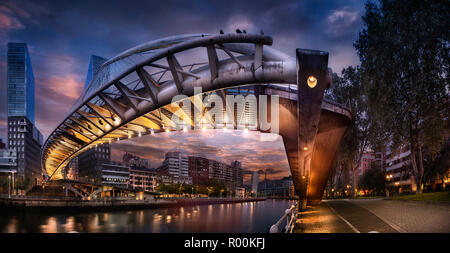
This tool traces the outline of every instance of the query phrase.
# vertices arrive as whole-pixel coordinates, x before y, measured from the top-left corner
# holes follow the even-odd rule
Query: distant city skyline
[[[223,130],[212,130],[204,132],[182,132],[162,133],[151,136],[144,136],[111,144],[111,159],[115,161],[121,161],[124,153],[130,153],[149,160],[149,168],[155,168],[159,167],[164,159],[166,152],[175,150],[183,152],[189,155],[197,155],[229,164],[236,160],[241,161],[243,169],[250,172],[253,171],[267,170],[267,175],[269,179],[279,179],[290,175],[289,167],[281,138],[280,136],[272,141],[261,141],[262,135],[270,135],[250,131],[246,133],[242,131],[235,131],[223,132]],[[250,180],[251,175],[244,173],[244,183]],[[223,141],[219,144],[216,140],[218,139]],[[202,134],[205,138],[197,138]]]

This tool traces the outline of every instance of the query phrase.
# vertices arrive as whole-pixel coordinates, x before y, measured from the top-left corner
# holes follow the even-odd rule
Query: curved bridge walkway
[[[252,34],[195,34],[170,37],[146,43],[126,51],[110,59],[102,66],[86,89],[64,119],[47,139],[41,154],[42,165],[50,180],[62,179],[61,171],[71,159],[87,149],[103,144],[148,134],[178,130],[185,131],[202,127],[205,122],[209,128],[221,127],[276,133],[282,136],[285,146],[296,191],[301,201],[300,208],[305,208],[307,201],[314,202],[320,201],[331,166],[342,137],[351,121],[351,113],[342,106],[323,100],[324,92],[331,84],[331,71],[328,67],[328,52],[297,49],[294,58],[269,47],[272,43],[272,37]],[[260,87],[256,101],[256,116],[252,122],[242,121],[242,116],[252,102],[245,97],[244,106],[227,101],[213,108],[225,94],[222,90],[250,84]],[[214,101],[203,101],[209,92],[215,92]],[[194,104],[193,108],[183,108],[186,104]]]

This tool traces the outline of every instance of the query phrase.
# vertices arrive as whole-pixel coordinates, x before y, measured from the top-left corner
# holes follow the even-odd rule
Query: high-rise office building
[[[77,163],[78,176],[80,180],[89,180],[96,179],[100,180],[101,176],[102,166],[104,164],[109,164],[111,161],[110,157],[111,149],[109,144],[103,144],[87,150],[76,157]],[[100,68],[103,63],[108,60],[104,58],[96,55],[91,55],[88,69],[85,82],[84,89],[86,88]]]
[[[31,64],[29,52],[25,43],[8,43],[7,62],[7,113],[8,117],[13,116],[25,116],[34,126],[35,122],[35,104],[34,77]]]
[[[258,192],[259,175],[258,171],[254,171],[252,174],[251,181],[251,191],[255,194],[259,193]]]
[[[8,148],[16,151],[17,155],[17,176],[21,178],[29,180],[30,186],[38,184],[43,180],[40,159],[40,149],[43,143],[43,136],[35,126],[35,109],[34,78],[29,54],[26,43],[8,43],[7,64],[7,104],[8,126]]]
[[[235,161],[231,163],[231,165],[233,169],[233,179],[235,186],[235,188],[242,188],[243,186],[243,172],[242,163],[239,161]]]
[[[84,87],[85,90],[86,88],[92,80],[95,75],[100,69],[103,64],[104,63],[108,60],[107,59],[99,56],[93,55],[91,55],[90,59],[89,66],[85,82]]]

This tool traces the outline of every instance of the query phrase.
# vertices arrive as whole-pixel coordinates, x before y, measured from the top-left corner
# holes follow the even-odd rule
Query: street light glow
[[[310,88],[314,88],[317,84],[317,80],[316,77],[315,77],[311,75],[311,76],[308,77],[307,82],[307,83]]]
[[[114,122],[114,123],[116,126],[120,124],[121,123],[121,119],[119,117],[115,116],[114,118],[113,116]]]

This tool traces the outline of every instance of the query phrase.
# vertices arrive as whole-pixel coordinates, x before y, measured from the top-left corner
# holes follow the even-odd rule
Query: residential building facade
[[[399,193],[406,192],[415,192],[417,188],[414,175],[413,175],[411,167],[411,152],[409,148],[405,147],[399,151],[394,153],[389,148],[386,157],[386,171],[387,187],[390,192],[395,192]]]
[[[40,151],[43,141],[43,136],[30,120],[25,116],[8,116],[8,148],[16,150],[17,154],[17,176],[31,181],[31,185],[37,185],[41,183],[43,179],[40,158]]]
[[[110,153],[111,155],[111,149],[109,144],[102,144],[91,148],[78,155],[78,175],[80,180],[85,180],[89,181],[93,179],[97,179],[101,178],[101,170],[103,164],[107,164],[111,162]]]
[[[174,183],[179,183],[192,184],[192,179],[189,175],[189,160],[187,155],[181,152],[177,151],[166,152],[165,159],[162,165],[159,169],[161,174],[169,175],[173,177]]]

